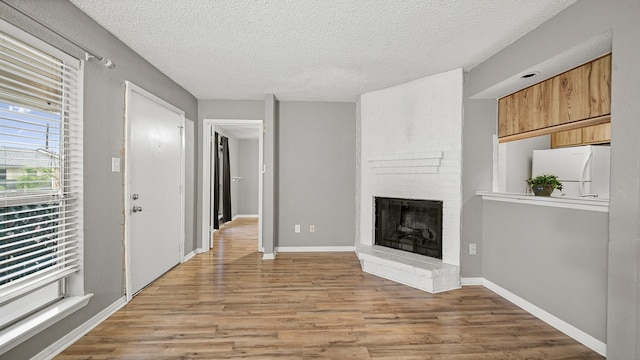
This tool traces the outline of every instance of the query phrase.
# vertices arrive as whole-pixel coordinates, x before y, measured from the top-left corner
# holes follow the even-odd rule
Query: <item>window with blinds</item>
[[[68,279],[77,274],[81,267],[82,223],[82,164],[81,79],[80,62],[56,50],[57,56],[52,55],[49,46],[32,46],[0,30],[0,330],[9,327],[43,307],[70,295]]]

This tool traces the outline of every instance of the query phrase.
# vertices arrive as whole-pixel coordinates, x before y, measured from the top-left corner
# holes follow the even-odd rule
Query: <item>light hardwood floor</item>
[[[257,226],[255,220],[239,220],[217,233],[214,248],[173,269],[143,291],[128,304],[62,353],[55,359],[274,359],[310,359],[314,358],[347,359],[603,359],[599,355],[483,287],[475,286],[433,295],[362,272],[354,253],[280,253],[275,261],[263,261],[257,251]]]

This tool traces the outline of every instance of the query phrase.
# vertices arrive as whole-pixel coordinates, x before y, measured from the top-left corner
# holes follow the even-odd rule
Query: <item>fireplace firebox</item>
[[[424,200],[375,197],[375,245],[388,247],[435,258],[442,259],[442,216],[443,202],[436,200]]]

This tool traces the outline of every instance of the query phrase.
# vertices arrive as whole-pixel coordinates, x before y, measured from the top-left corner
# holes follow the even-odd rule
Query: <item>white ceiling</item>
[[[353,102],[363,93],[384,88],[456,68],[471,69],[576,1],[570,0],[307,0],[108,0],[69,0],[152,64],[199,99],[264,99],[264,94],[272,93],[280,100],[327,101]]]

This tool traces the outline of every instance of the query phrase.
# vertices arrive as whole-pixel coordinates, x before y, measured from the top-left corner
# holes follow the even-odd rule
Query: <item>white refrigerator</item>
[[[552,196],[580,197],[593,197],[609,199],[610,159],[610,145],[588,145],[583,146],[541,150],[534,150],[532,160],[532,177],[545,174],[556,175],[564,187],[562,192],[555,190]]]

